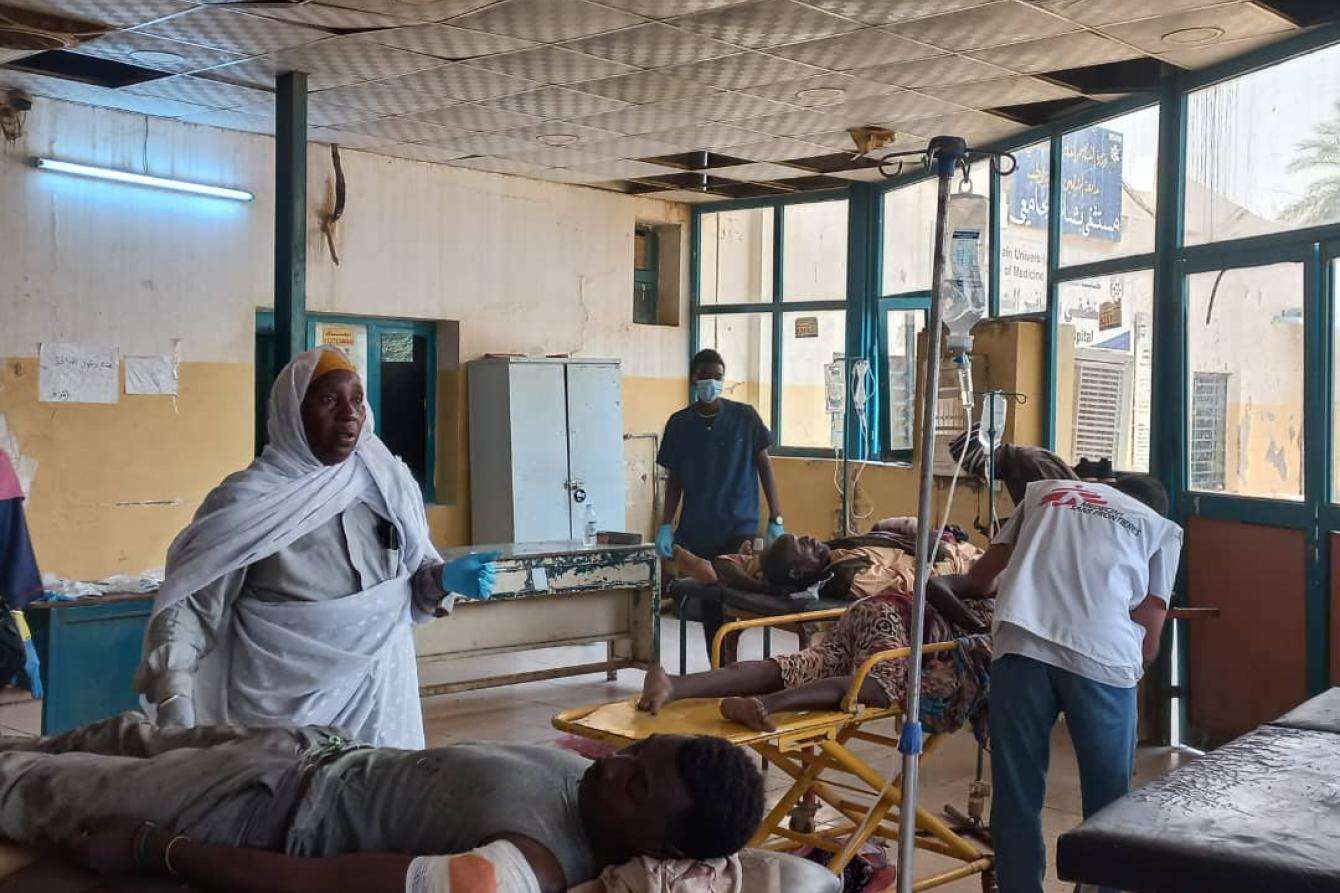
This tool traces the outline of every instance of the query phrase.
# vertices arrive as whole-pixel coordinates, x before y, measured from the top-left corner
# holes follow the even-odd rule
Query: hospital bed
[[[1340,688],[1333,688],[1277,719],[1123,797],[1058,839],[1058,874],[1063,880],[1114,887],[1138,893],[1286,893],[1337,893],[1340,889]]]
[[[881,721],[898,724],[900,707],[876,708],[860,705],[856,696],[873,666],[880,661],[907,657],[911,650],[903,648],[875,653],[860,666],[838,710],[789,712],[771,715],[777,730],[759,733],[721,718],[717,699],[689,699],[668,704],[655,716],[635,710],[636,698],[566,710],[553,717],[554,726],[565,732],[621,746],[657,734],[707,734],[753,749],[763,759],[792,778],[790,787],[766,816],[749,845],[784,852],[811,846],[829,853],[828,870],[838,876],[871,837],[897,839],[901,788],[897,776],[892,778],[853,750],[858,742],[882,749],[877,762],[886,767],[897,762],[897,735],[874,730]],[[916,808],[917,848],[949,858],[951,867],[917,878],[915,890],[923,890],[980,874],[984,891],[994,890],[994,856],[926,810]],[[823,610],[725,623],[713,640],[712,665],[719,666],[722,643],[728,635],[747,629],[836,619],[845,608]],[[796,830],[788,825],[789,813],[807,796],[814,796],[839,817],[835,824],[816,830]],[[925,757],[931,757],[948,735],[930,735],[925,744]],[[926,645],[925,653],[946,652],[959,646],[954,641]]]

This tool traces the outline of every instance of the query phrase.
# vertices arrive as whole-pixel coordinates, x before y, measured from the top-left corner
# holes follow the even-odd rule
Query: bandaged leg
[[[498,840],[466,853],[454,855],[418,857],[412,862],[406,878],[406,893],[541,893],[539,882],[520,850],[508,841]]]

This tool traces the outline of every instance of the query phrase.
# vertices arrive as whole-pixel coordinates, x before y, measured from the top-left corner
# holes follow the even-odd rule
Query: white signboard
[[[39,400],[46,402],[92,403],[112,404],[118,402],[120,357],[118,348],[107,348],[69,343],[41,343],[39,351]]]
[[[178,367],[172,356],[167,355],[149,356],[135,356],[129,355],[124,358],[125,366],[125,393],[129,395],[178,395]]]

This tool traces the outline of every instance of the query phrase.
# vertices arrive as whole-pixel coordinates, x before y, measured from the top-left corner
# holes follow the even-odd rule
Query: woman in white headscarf
[[[380,746],[423,748],[424,739],[411,625],[449,612],[456,596],[487,599],[493,587],[493,555],[469,555],[445,565],[430,541],[419,487],[405,465],[375,436],[361,381],[349,360],[335,349],[318,348],[299,355],[280,372],[270,394],[267,445],[261,456],[208,493],[193,521],[169,547],[166,578],[157,595],[135,687],[153,708],[160,725],[336,726],[357,741]]]

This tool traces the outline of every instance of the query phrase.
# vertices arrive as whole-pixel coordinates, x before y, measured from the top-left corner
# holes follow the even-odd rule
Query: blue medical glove
[[[785,529],[782,523],[775,521],[770,521],[767,527],[766,538],[767,545],[771,546],[779,537],[785,533]]]
[[[658,554],[665,559],[669,559],[673,557],[674,538],[673,527],[669,524],[662,524],[659,529],[656,539],[656,545]]]
[[[496,578],[496,567],[494,563],[500,555],[499,550],[485,553],[472,553],[445,564],[442,569],[442,586],[445,591],[458,594],[473,600],[488,600],[492,594]]]
[[[43,691],[40,678],[40,663],[33,642],[29,639],[24,639],[25,661],[22,677],[26,677],[27,687],[35,700],[41,700],[43,696]]]

